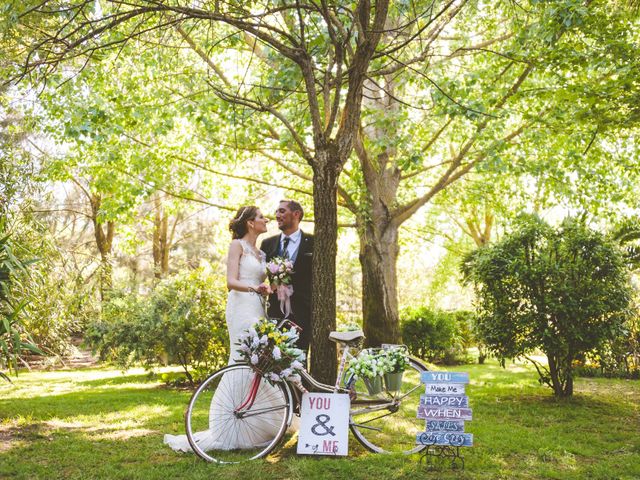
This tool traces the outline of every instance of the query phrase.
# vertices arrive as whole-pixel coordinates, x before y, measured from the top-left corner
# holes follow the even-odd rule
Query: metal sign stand
[[[456,469],[464,470],[464,458],[460,453],[460,447],[455,446],[429,446],[421,452],[420,463],[426,463],[426,467],[430,470],[442,470],[445,464],[449,462],[451,469],[458,470]]]

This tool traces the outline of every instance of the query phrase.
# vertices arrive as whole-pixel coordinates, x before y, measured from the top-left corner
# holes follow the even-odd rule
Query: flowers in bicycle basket
[[[304,369],[305,353],[300,349],[295,347],[295,343],[298,339],[298,334],[294,328],[288,329],[284,328],[279,329],[275,321],[263,318],[240,335],[237,350],[242,358],[256,371],[272,384],[286,380],[297,383],[301,381],[301,373]]]
[[[282,257],[274,257],[267,263],[266,270],[267,275],[272,291],[276,294],[280,304],[280,309],[286,319],[291,313],[291,303],[290,299],[293,293],[293,288],[291,284],[293,271],[293,263],[290,259]]]
[[[352,374],[360,378],[372,378],[390,373],[399,373],[405,371],[409,363],[406,347],[402,346],[395,346],[390,348],[378,351],[365,349],[358,354],[349,364],[347,371],[348,376]]]
[[[380,362],[381,358],[379,355],[375,354],[368,350],[363,350],[356,357],[351,360],[347,369],[347,376],[355,375],[359,378],[374,378],[378,376],[382,376],[384,373],[384,365]]]
[[[383,349],[380,355],[384,367],[385,373],[400,373],[405,371],[409,365],[409,361],[407,352],[407,348],[403,345],[399,346],[395,346]]]

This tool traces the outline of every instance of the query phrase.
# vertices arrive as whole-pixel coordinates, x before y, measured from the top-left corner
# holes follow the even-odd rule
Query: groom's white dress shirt
[[[298,230],[287,237],[290,239],[287,248],[287,257],[293,262],[295,262],[299,249],[302,234],[301,230]],[[284,256],[284,252],[283,250],[285,235],[281,233],[280,240],[280,252],[281,250]]]

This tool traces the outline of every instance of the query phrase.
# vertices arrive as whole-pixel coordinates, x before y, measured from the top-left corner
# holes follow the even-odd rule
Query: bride
[[[232,364],[241,360],[235,347],[241,334],[265,315],[260,296],[268,294],[268,286],[263,283],[266,277],[266,263],[265,254],[256,248],[257,237],[267,231],[267,220],[256,206],[246,206],[239,209],[229,226],[233,239],[230,245],[227,260],[227,286],[229,290],[226,312],[226,320],[230,342],[230,355],[228,363]],[[217,416],[230,403],[229,398],[222,399],[216,394],[212,399],[209,414],[209,429],[195,434],[195,440],[203,450],[227,450],[252,448],[272,438],[274,432],[269,431],[271,423],[266,418],[263,435],[256,435],[255,431],[250,435],[243,434],[242,420],[238,419],[236,426],[225,423],[224,428],[214,421]],[[227,382],[236,397],[231,402],[242,402],[246,389],[246,378],[234,378],[234,371],[225,374],[221,382]],[[165,435],[164,440],[173,450],[185,452],[192,450],[185,435]],[[263,381],[260,389],[274,389]],[[268,401],[269,395],[262,395],[263,402]]]

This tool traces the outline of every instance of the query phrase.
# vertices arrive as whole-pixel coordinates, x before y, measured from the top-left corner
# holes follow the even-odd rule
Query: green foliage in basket
[[[380,355],[380,362],[382,362],[384,373],[399,373],[405,371],[409,364],[406,347],[402,346],[403,347],[394,347],[384,350]]]
[[[351,360],[347,369],[347,376],[355,375],[359,378],[374,378],[378,376],[382,376],[386,371],[386,364],[381,354],[374,354],[369,351],[363,350],[357,357]]]

